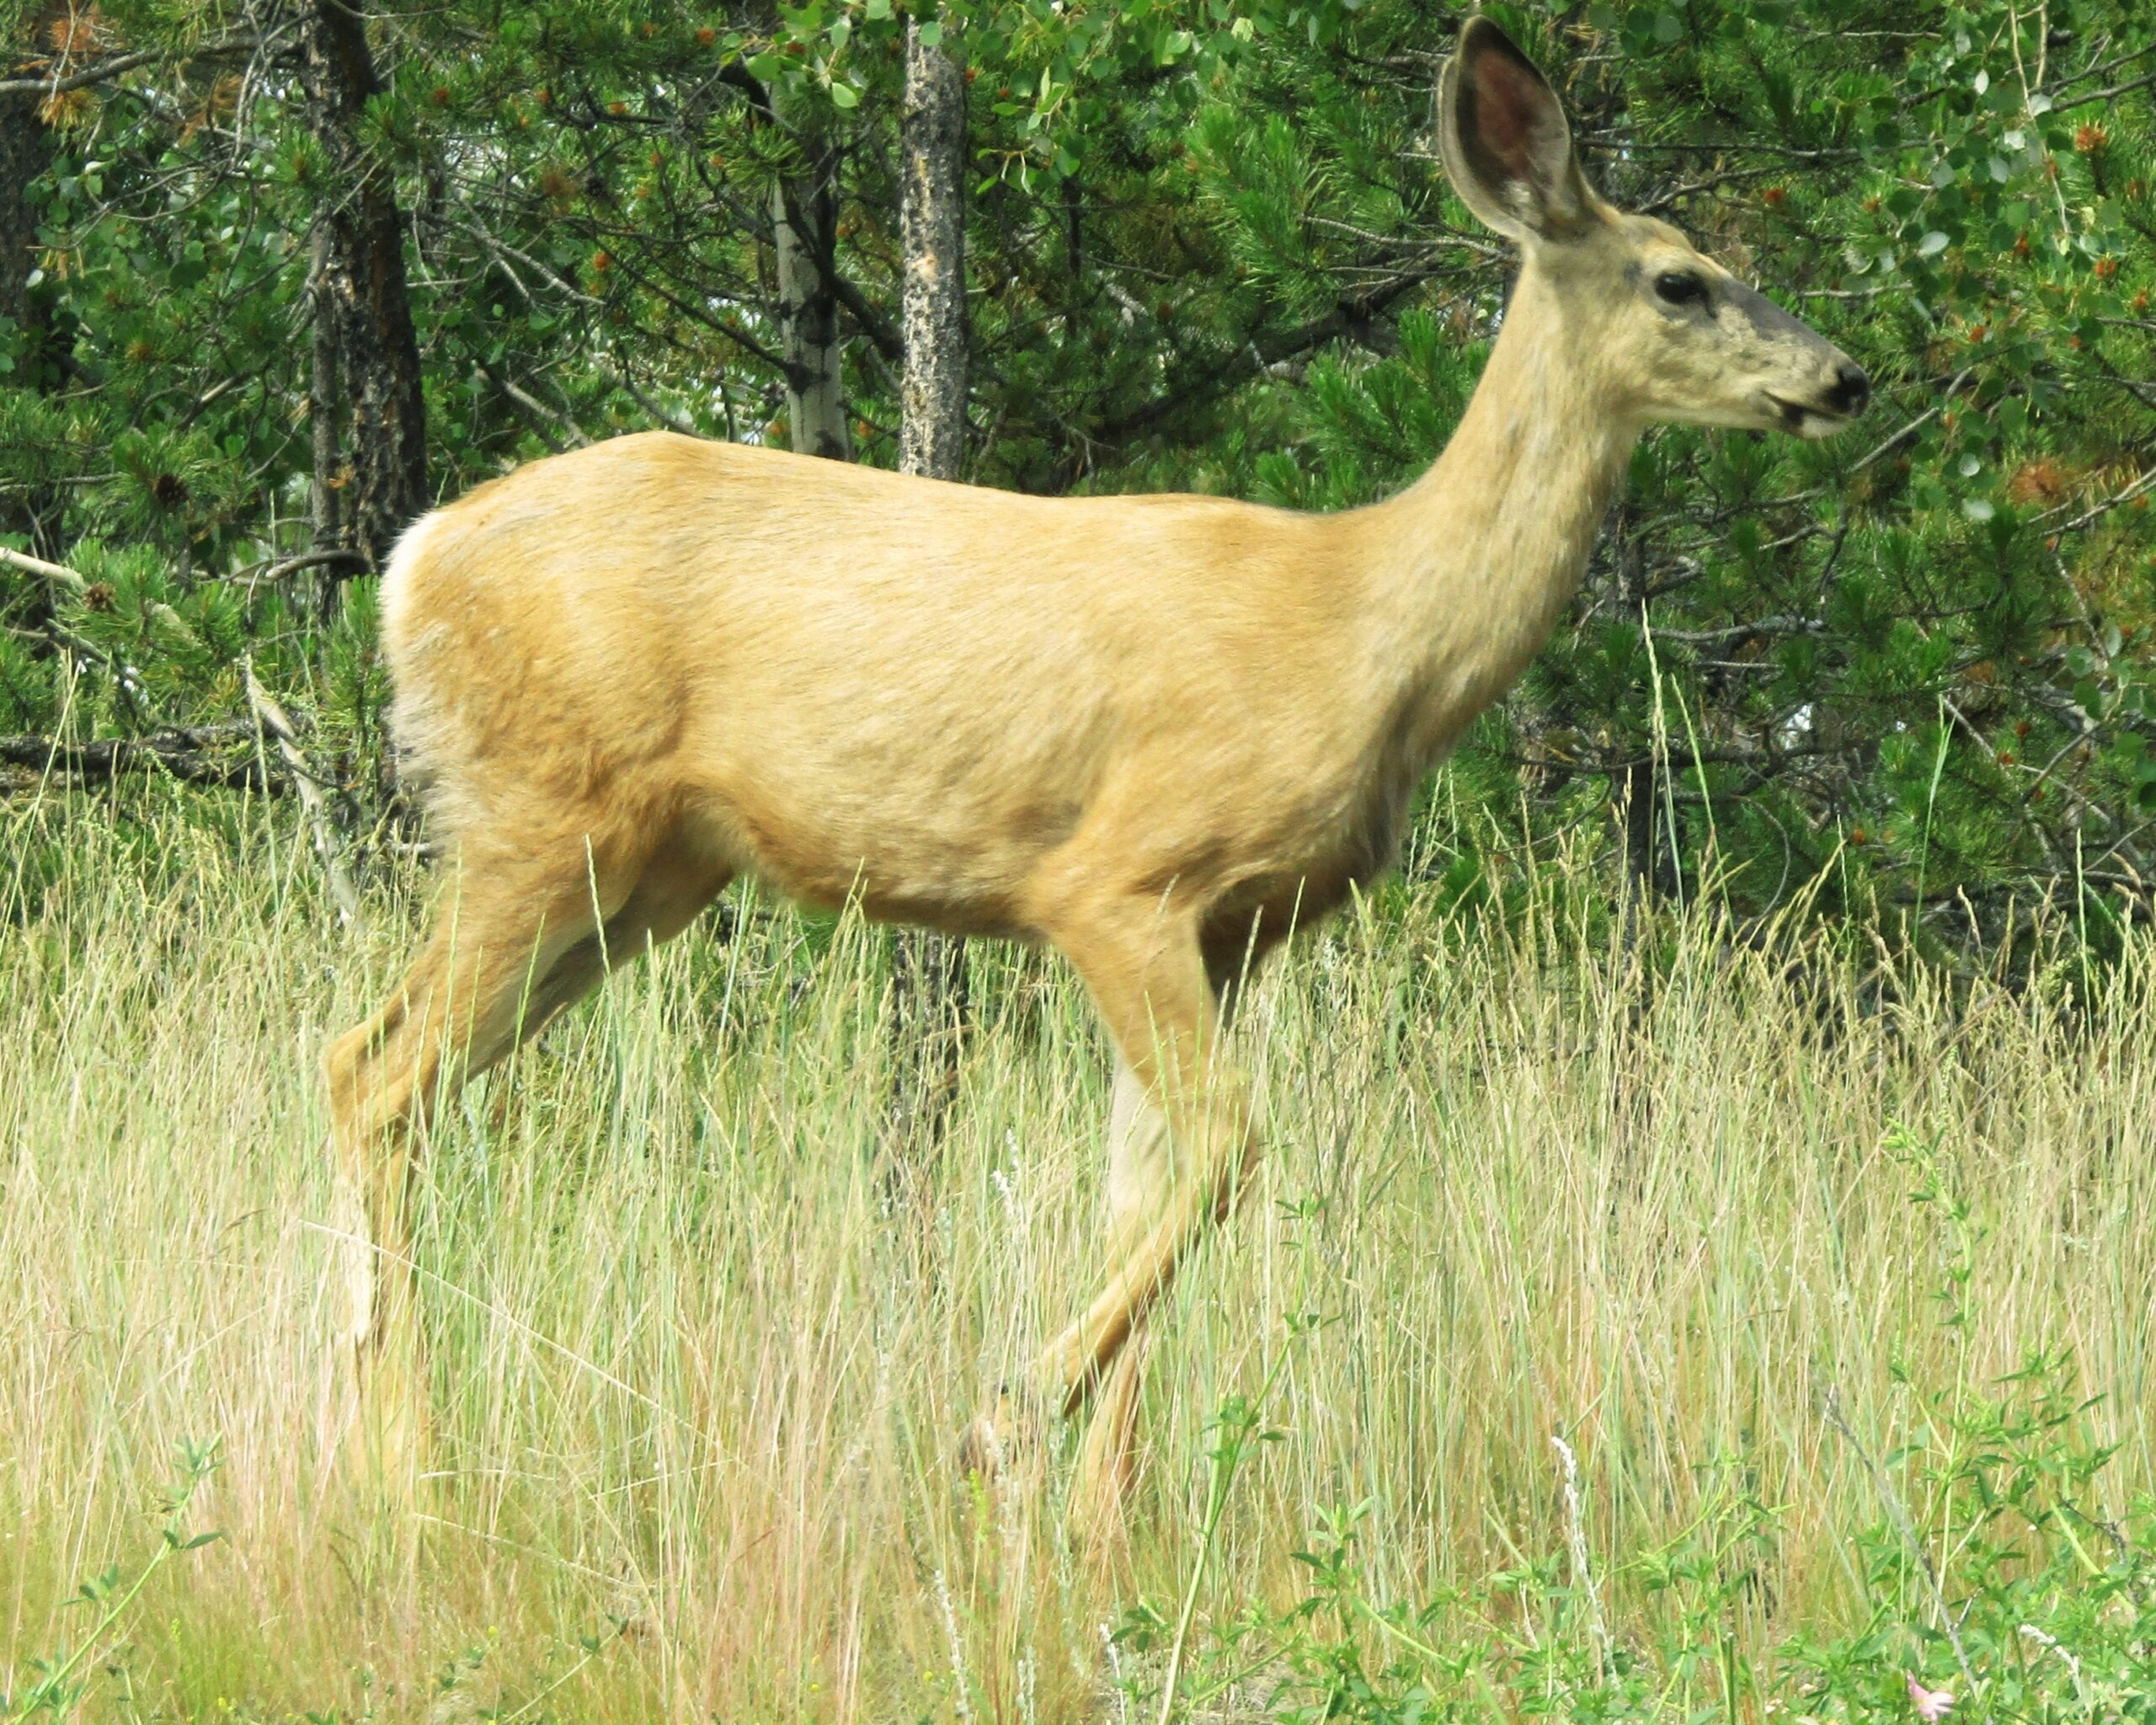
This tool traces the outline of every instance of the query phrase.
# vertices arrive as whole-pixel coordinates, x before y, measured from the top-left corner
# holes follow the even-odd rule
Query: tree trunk
[[[329,160],[317,216],[319,233],[318,305],[327,305],[327,332],[318,323],[316,355],[333,349],[345,436],[340,461],[333,446],[327,452],[338,471],[317,481],[338,494],[340,540],[379,569],[401,530],[427,508],[424,394],[403,252],[403,227],[391,169],[368,152],[360,131],[365,104],[381,89],[357,0],[311,0],[301,20],[302,76],[308,126]],[[318,467],[326,453],[319,422],[315,445]]]
[[[327,288],[330,238],[327,220],[318,218],[313,230],[307,292],[311,332],[311,348],[307,403],[312,438],[311,525],[314,550],[343,548],[339,484],[339,452],[337,318],[335,304]],[[318,574],[318,612],[326,617],[334,612],[341,569],[327,565]]]
[[[774,241],[791,446],[799,452],[841,460],[851,459],[852,447],[842,396],[842,349],[838,329],[838,302],[831,280],[837,228],[836,150],[813,134],[803,141],[808,168],[797,175],[782,176],[773,194]]]
[[[963,205],[966,88],[962,64],[946,47],[923,43],[918,19],[908,23],[900,149],[903,186],[900,219],[903,274],[901,318],[905,350],[899,459],[901,471],[947,480],[960,478],[963,457],[968,361]],[[955,1092],[968,1001],[967,955],[959,939],[926,931],[900,931],[894,956],[894,1035],[898,1074],[894,1125],[905,1138],[937,1135]]]
[[[19,332],[19,370],[3,382],[17,385],[33,382],[40,358],[40,319],[28,280],[37,264],[36,214],[28,198],[30,187],[51,166],[51,135],[39,116],[39,98],[26,94],[0,97],[0,315]],[[56,554],[61,547],[44,542],[38,531],[38,510],[33,499],[21,494],[0,494],[0,534],[27,536],[35,550]],[[12,32],[0,33],[0,71],[13,62]]]
[[[31,95],[0,96],[0,316],[19,328],[24,324],[29,307],[29,277],[36,265],[36,218],[27,196],[29,188],[51,163],[51,135],[38,117],[38,99]]]
[[[902,471],[947,480],[960,478],[963,455],[969,343],[965,306],[963,202],[966,88],[963,65],[946,46],[923,44],[918,19],[908,24],[900,147],[903,184],[900,227],[903,261],[902,329],[905,350],[899,463]]]
[[[1650,903],[1657,897],[1658,886],[1656,799],[1658,791],[1655,761],[1651,755],[1629,763],[1623,770],[1620,798],[1625,828],[1625,868],[1628,896],[1636,895]]]

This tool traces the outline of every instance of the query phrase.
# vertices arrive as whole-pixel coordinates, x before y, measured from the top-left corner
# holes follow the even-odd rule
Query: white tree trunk
[[[798,452],[843,460],[851,459],[852,447],[842,396],[842,356],[835,294],[826,273],[836,234],[835,152],[812,147],[809,173],[779,182],[773,193],[773,229],[791,445]]]

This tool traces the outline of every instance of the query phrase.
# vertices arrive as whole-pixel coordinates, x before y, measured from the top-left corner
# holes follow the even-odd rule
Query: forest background
[[[1504,302],[1504,250],[1450,198],[1431,146],[1432,83],[1457,19],[1387,3],[961,6],[925,25],[940,64],[906,131],[905,11],[883,0],[761,10],[581,0],[361,8],[193,0],[18,3],[0,99],[0,542],[72,574],[0,569],[0,761],[96,776],[154,755],[182,777],[233,782],[259,753],[243,667],[314,731],[306,756],[363,872],[389,789],[371,575],[409,519],[521,460],[655,425],[897,465],[910,362],[933,470],[1038,494],[1187,489],[1329,510],[1385,495],[1433,458],[1468,394]],[[1862,360],[1881,387],[1865,426],[1827,446],[1668,430],[1643,447],[1559,637],[1449,772],[1423,868],[1469,894],[1525,846],[1580,833],[1620,875],[1678,899],[1706,884],[1750,913],[1794,895],[1988,943],[2040,894],[2070,895],[2094,937],[2145,907],[2156,786],[2148,684],[2156,588],[2150,20],[2125,3],[1907,8],[1854,0],[1499,10],[1559,77],[1593,174],[1614,200],[1671,218]],[[902,300],[909,243],[965,285],[963,308],[908,332]],[[930,223],[901,224],[909,151],[947,169]]]

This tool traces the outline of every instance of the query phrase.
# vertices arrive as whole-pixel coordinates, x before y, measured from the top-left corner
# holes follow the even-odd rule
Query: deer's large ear
[[[1539,71],[1495,23],[1478,15],[1463,26],[1457,49],[1438,78],[1438,128],[1440,153],[1449,176],[1467,207],[1485,224],[1508,237],[1558,240],[1580,229],[1590,218],[1595,202],[1577,164],[1567,124],[1556,94]]]

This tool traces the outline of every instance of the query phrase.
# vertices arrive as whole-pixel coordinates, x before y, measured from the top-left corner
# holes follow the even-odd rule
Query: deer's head
[[[1545,280],[1563,318],[1592,350],[1599,388],[1642,422],[1678,422],[1750,430],[1780,429],[1812,438],[1832,435],[1864,409],[1870,387],[1865,372],[1838,349],[1692,246],[1676,229],[1652,217],[1620,211],[1597,197],[1581,171],[1560,100],[1535,67],[1496,24],[1480,16],[1469,21],[1439,80],[1438,132],[1444,165],[1463,200],[1480,221],[1522,245],[1525,268]]]

